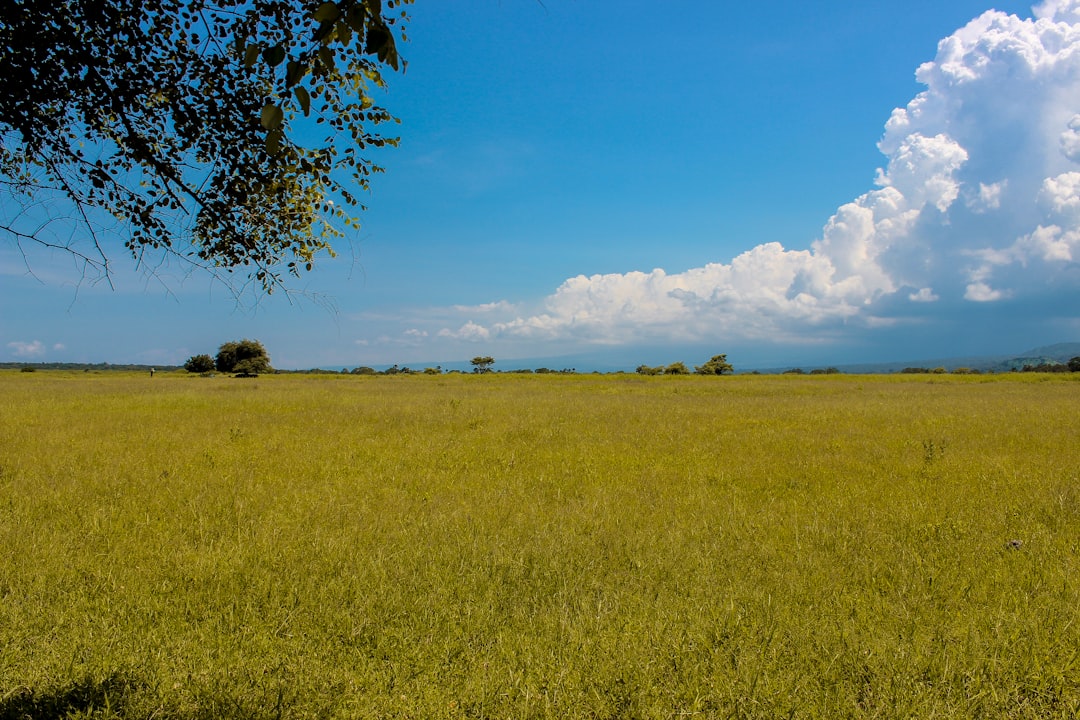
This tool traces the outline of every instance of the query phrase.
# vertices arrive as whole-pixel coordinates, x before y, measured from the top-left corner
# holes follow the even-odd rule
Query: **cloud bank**
[[[791,341],[852,326],[877,328],[924,316],[930,307],[1009,302],[1080,285],[1080,0],[1046,0],[1029,20],[990,10],[939,43],[935,59],[917,68],[916,77],[926,88],[888,118],[879,147],[887,161],[877,173],[875,188],[837,209],[808,250],[788,250],[775,241],[754,247],[730,260],[678,273],[661,270],[575,277],[564,281],[534,314],[491,316],[515,306],[493,303],[458,327],[439,330],[436,337],[489,342],[498,339],[624,344],[666,341],[694,342],[721,339]]]

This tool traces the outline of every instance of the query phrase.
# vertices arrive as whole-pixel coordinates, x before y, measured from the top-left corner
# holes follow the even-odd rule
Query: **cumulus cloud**
[[[22,358],[31,358],[43,356],[46,349],[43,343],[37,339],[29,342],[19,341],[8,342],[7,346],[15,357]]]
[[[930,288],[922,288],[917,291],[908,295],[909,302],[934,302],[940,299]]]
[[[1060,136],[1060,143],[1062,152],[1066,157],[1075,162],[1080,162],[1080,115],[1075,115],[1070,121],[1066,129]]]
[[[1076,284],[1075,261],[1080,251],[1080,0],[1046,0],[1026,19],[991,10],[939,42],[935,59],[918,67],[916,77],[926,88],[888,118],[879,147],[887,162],[877,172],[874,188],[837,209],[807,250],[787,249],[774,242],[754,247],[729,260],[678,273],[654,271],[571,277],[545,299],[543,310],[483,324],[470,320],[456,330],[441,330],[440,337],[486,341],[494,338],[575,339],[598,343],[627,343],[645,340],[703,340],[713,338],[794,338],[810,330],[850,325],[881,326],[932,302],[991,303],[1039,292],[1049,280]],[[471,309],[474,316],[511,308],[495,303]]]
[[[1040,194],[1040,199],[1048,208],[1052,214],[1069,217],[1075,220],[1080,213],[1080,172],[1068,172],[1051,178],[1046,178],[1043,182]]]
[[[982,281],[969,284],[966,289],[964,296],[965,299],[975,302],[990,302],[998,300],[1005,296],[1004,292],[1000,290],[995,290]]]

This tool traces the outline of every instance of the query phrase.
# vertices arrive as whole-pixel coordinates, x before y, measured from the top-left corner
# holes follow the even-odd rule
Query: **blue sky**
[[[722,351],[738,367],[823,364],[1016,352],[1080,335],[1080,0],[1051,0],[1035,7],[1020,2],[653,2],[594,0],[418,0],[411,8],[406,74],[393,75],[383,103],[401,119],[401,147],[377,155],[387,172],[375,178],[360,231],[295,285],[308,297],[235,298],[226,288],[176,265],[137,270],[113,241],[114,288],[82,281],[64,256],[33,250],[27,260],[0,243],[0,360],[175,363],[244,336],[262,340],[278,368],[451,364],[483,353],[509,369],[516,359],[583,368],[700,361]]]

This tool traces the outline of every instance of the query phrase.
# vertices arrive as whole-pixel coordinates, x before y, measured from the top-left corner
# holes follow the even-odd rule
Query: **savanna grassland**
[[[1074,718],[1080,708],[1080,374],[983,376],[738,376],[734,377],[544,376],[268,376],[253,380],[160,374],[0,373],[0,718],[685,718]]]

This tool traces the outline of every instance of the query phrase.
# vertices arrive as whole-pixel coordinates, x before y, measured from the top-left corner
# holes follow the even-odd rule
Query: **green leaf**
[[[344,46],[348,46],[352,42],[353,30],[346,22],[338,22],[335,26],[337,40]]]
[[[247,46],[244,57],[244,65],[249,68],[253,66],[259,57],[260,51],[259,45],[254,43]]]
[[[301,63],[296,61],[290,61],[287,63],[286,76],[286,87],[292,87],[307,74],[308,69],[307,65]]]
[[[280,129],[273,129],[267,134],[266,141],[266,149],[269,155],[277,155],[280,151],[283,134]]]
[[[310,115],[310,96],[307,90],[302,86],[296,86],[294,89],[294,93],[297,100],[300,104],[302,110],[305,116]]]
[[[366,9],[362,3],[357,3],[350,8],[345,20],[353,30],[358,33],[363,33],[366,14]]]
[[[316,21],[323,22],[330,22],[335,21],[339,18],[341,13],[337,3],[328,1],[321,4],[315,11],[313,16]]]
[[[275,67],[283,61],[286,55],[285,50],[280,45],[276,45],[266,49],[263,53],[263,60],[271,67]]]
[[[269,130],[274,130],[280,127],[283,121],[283,112],[281,108],[272,103],[268,103],[262,108],[260,121],[263,128]]]
[[[325,45],[319,48],[318,56],[326,72],[333,72],[337,70],[334,62],[334,52],[329,47]]]

